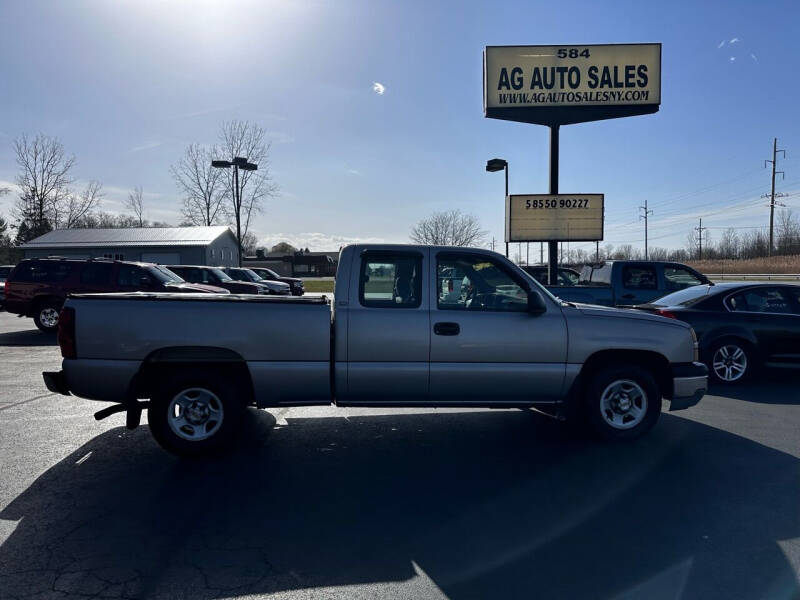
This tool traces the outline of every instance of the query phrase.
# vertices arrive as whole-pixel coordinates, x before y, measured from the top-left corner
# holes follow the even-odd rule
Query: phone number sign
[[[506,211],[505,242],[562,241],[598,241],[603,239],[604,229],[604,194],[535,194],[533,195],[511,195],[506,198]]]

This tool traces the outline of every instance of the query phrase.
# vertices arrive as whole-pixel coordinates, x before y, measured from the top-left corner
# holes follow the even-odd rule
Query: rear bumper
[[[70,395],[70,393],[66,379],[62,370],[57,372],[44,372],[42,373],[45,385],[49,391],[64,395]]]
[[[697,362],[673,366],[673,394],[669,411],[682,410],[695,405],[700,401],[707,391],[708,387],[708,369],[703,363]]]

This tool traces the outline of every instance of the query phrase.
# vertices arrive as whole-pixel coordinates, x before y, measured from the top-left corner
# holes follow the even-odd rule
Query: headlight
[[[693,360],[698,363],[699,359],[699,346],[698,339],[696,333],[693,328],[690,327],[690,332],[692,337],[693,343],[693,349],[694,351],[693,356]]]

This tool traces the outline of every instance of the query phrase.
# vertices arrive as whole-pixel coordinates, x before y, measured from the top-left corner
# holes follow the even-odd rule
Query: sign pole
[[[550,195],[558,195],[559,158],[559,124],[550,125],[550,127],[549,190]],[[548,278],[549,284],[553,286],[557,285],[558,245],[558,241],[548,241],[548,255],[549,259]]]

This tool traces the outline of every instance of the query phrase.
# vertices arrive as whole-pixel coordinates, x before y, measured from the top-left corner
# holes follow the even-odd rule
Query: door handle
[[[449,336],[454,336],[460,334],[460,327],[458,323],[448,322],[440,322],[434,324],[434,332],[436,335]]]

